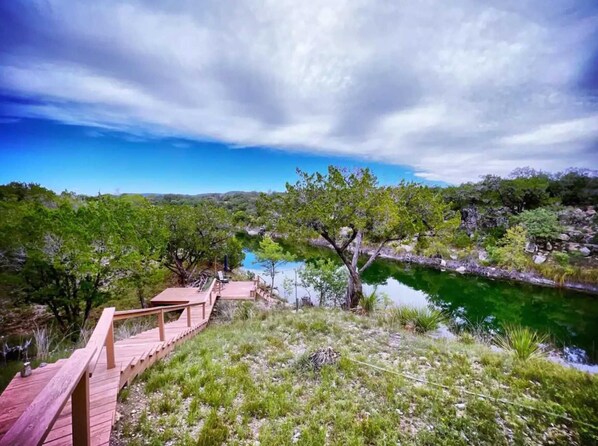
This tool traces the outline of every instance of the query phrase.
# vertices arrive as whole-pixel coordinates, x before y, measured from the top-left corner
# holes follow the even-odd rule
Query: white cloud
[[[9,5],[0,10],[5,39],[0,62],[0,89],[9,95],[36,99],[38,103],[14,102],[3,105],[7,116],[52,118],[68,123],[114,128],[142,135],[167,135],[190,139],[214,139],[240,146],[271,146],[286,150],[343,155],[411,166],[421,178],[454,181],[473,179],[483,173],[504,173],[527,164],[550,170],[597,164],[598,108],[592,92],[577,88],[598,16],[568,0],[495,3],[469,0],[409,2],[346,0],[304,2],[284,1],[201,2],[185,1],[150,3],[140,1],[87,3],[50,0],[25,5]]]

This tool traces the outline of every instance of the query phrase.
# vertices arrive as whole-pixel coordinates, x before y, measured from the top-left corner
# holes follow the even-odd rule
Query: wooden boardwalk
[[[195,335],[206,327],[217,299],[236,300],[255,300],[258,296],[270,302],[270,295],[261,287],[259,280],[253,281],[212,284],[208,290],[203,292],[196,288],[169,288],[152,299],[152,304],[157,308],[115,312],[113,308],[105,309],[86,348],[78,350],[69,358],[34,370],[31,376],[23,378],[18,374],[0,396],[0,445],[66,445],[79,444],[108,445],[115,418],[118,392],[151,365],[168,354],[177,346]],[[148,330],[126,339],[113,342],[113,322],[152,314],[158,315],[158,327]],[[173,310],[183,311],[177,320],[164,324],[164,313]],[[70,394],[64,394],[64,389],[70,386]]]

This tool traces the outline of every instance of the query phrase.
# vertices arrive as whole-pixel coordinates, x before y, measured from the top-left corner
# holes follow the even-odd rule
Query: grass
[[[496,336],[495,343],[504,350],[514,355],[514,357],[520,360],[526,360],[546,356],[540,345],[547,341],[547,336],[540,334],[531,328],[514,325],[506,325],[504,328],[504,334]]]
[[[598,431],[540,412],[467,395],[460,388],[574,418],[598,426],[598,378],[541,359],[524,362],[480,344],[437,340],[388,325],[378,326],[372,318],[335,310],[310,309],[298,312],[280,310],[264,316],[212,325],[194,339],[181,346],[169,359],[155,364],[135,385],[118,412],[126,414],[115,427],[122,444],[231,445],[401,445],[592,444],[598,441]],[[342,354],[338,363],[315,370],[308,363],[309,354],[328,345]],[[135,393],[143,395],[144,403],[135,413],[128,409]],[[445,389],[406,378],[404,374],[449,387]],[[398,373],[387,373],[354,361],[363,361]]]

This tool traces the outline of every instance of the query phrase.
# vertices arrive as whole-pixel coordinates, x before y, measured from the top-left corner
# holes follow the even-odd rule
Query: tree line
[[[186,286],[210,269],[221,268],[225,255],[231,268],[239,265],[243,258],[242,245],[235,236],[236,231],[249,226],[275,232],[292,240],[322,239],[331,247],[346,270],[345,307],[356,307],[363,294],[362,275],[386,248],[414,240],[425,255],[442,255],[447,243],[455,246],[471,244],[475,236],[463,226],[474,209],[480,222],[491,222],[473,230],[485,232],[482,239],[495,245],[494,255],[520,267],[519,247],[531,234],[539,240],[548,240],[558,230],[553,211],[546,206],[597,204],[598,180],[594,172],[575,170],[553,175],[522,168],[508,178],[487,176],[478,182],[440,188],[405,182],[390,186],[378,184],[377,178],[369,169],[347,170],[331,166],[326,173],[309,173],[298,170],[298,181],[287,184],[283,193],[239,193],[196,196],[189,201],[178,195],[143,196],[133,195],[85,197],[70,193],[56,194],[36,184],[11,183],[0,187],[0,286],[4,293],[19,301],[46,305],[64,330],[83,326],[94,307],[100,306],[125,286],[134,289],[140,304],[144,307],[150,285],[171,275],[179,286]],[[275,256],[285,256],[273,246],[266,247]],[[508,225],[518,225],[522,230],[507,232]],[[331,274],[333,265],[320,265]],[[268,255],[260,259],[267,264]]]

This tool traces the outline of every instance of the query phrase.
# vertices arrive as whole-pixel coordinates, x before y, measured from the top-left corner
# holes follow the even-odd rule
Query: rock
[[[465,273],[466,272],[466,268],[463,266],[459,266],[461,267],[458,267],[455,271],[461,274]]]
[[[399,248],[408,253],[411,253],[414,249],[415,248],[411,245],[405,244],[407,245],[400,245]]]
[[[537,252],[538,248],[539,247],[535,244],[531,242],[526,242],[525,249],[525,251],[529,253],[533,253]]]
[[[541,264],[545,262],[546,261],[546,257],[542,255],[538,254],[533,257],[534,264]]]
[[[591,208],[586,211],[586,215],[590,216],[591,217],[595,215],[597,211],[592,208]]]
[[[484,261],[488,260],[488,253],[484,250],[480,250],[478,253],[478,258],[480,261]]]
[[[466,404],[462,403],[458,403],[460,404],[455,404],[455,408],[459,410],[464,410],[466,408]]]
[[[568,234],[563,233],[558,236],[558,238],[559,240],[564,241],[569,241],[570,238]]]
[[[447,264],[447,262],[443,259],[441,259],[440,262],[440,266],[445,267]]]
[[[581,254],[585,257],[589,256],[591,253],[590,249],[584,246],[585,247],[580,248],[579,250],[580,254]]]
[[[450,259],[455,260],[457,260],[458,256],[455,254],[450,253],[452,254],[449,255]]]
[[[551,243],[549,242],[547,242],[546,245],[546,250],[551,251],[553,250],[553,247]]]

